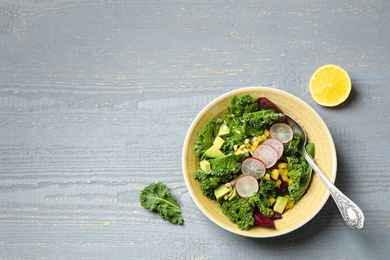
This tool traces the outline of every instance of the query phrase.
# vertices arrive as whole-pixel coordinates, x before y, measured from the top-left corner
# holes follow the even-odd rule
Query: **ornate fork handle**
[[[311,158],[307,153],[305,149],[302,149],[302,153],[307,161],[317,174],[323,182],[330,192],[342,216],[345,221],[350,227],[355,229],[359,229],[363,228],[364,220],[364,215],[361,209],[352,201],[346,196],[331,182],[328,179],[317,166]]]

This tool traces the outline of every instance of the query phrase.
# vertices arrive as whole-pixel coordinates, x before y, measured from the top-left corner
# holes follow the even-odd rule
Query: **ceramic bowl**
[[[326,125],[319,115],[306,103],[297,97],[293,95],[283,91],[271,88],[257,87],[249,87],[236,90],[226,93],[209,103],[196,117],[190,127],[186,136],[183,148],[182,159],[183,172],[186,184],[192,198],[201,211],[212,221],[219,226],[233,233],[249,237],[264,238],[279,236],[295,230],[301,227],[313,218],[320,210],[322,209],[330,194],[317,175],[313,172],[312,179],[309,187],[305,194],[293,208],[288,210],[283,214],[283,218],[275,221],[275,228],[270,228],[258,226],[254,226],[249,230],[241,230],[223,214],[216,201],[208,198],[203,195],[199,187],[200,182],[193,178],[194,171],[199,169],[200,160],[195,154],[193,149],[197,136],[197,132],[203,128],[209,119],[222,117],[226,112],[231,100],[235,95],[240,96],[249,94],[254,98],[265,97],[274,103],[285,113],[292,117],[303,127],[307,134],[309,142],[315,143],[315,162],[327,177],[330,180],[334,183],[336,176],[337,166],[336,152],[332,137]]]

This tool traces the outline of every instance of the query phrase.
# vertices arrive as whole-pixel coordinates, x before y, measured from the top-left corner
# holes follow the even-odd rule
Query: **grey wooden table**
[[[202,1],[46,0],[1,0],[0,8],[0,258],[11,259],[271,259],[390,259],[389,178],[390,104],[390,5],[388,1],[234,1],[206,0]],[[362,208],[366,217],[365,228],[359,231],[350,229],[343,221],[331,198],[314,219],[295,232],[274,239],[252,239],[235,235],[220,228],[203,215],[190,197],[182,175],[181,154],[185,135],[196,114],[214,98],[228,91],[249,86],[264,86],[283,90],[299,97],[313,107],[325,121],[334,139],[338,156],[338,172],[336,185]],[[315,69],[330,62],[346,68],[352,79],[353,89],[348,101],[336,108],[320,107],[312,100],[308,90],[308,82]],[[139,203],[140,189],[155,181],[162,181],[168,185],[182,208],[185,225],[173,225],[141,207]]]

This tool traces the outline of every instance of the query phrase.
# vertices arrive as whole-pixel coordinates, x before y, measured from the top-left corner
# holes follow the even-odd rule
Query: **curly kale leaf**
[[[271,180],[267,180],[265,177],[262,177],[260,182],[259,184],[260,188],[259,192],[263,199],[267,201],[268,203],[268,199],[271,197],[276,197],[275,182]]]
[[[201,169],[196,171],[193,176],[196,179],[200,180],[201,184],[199,185],[201,190],[204,195],[210,198],[215,199],[214,190],[219,184],[229,182],[233,177],[233,175],[240,171],[241,163],[242,158],[233,154],[229,154],[229,155],[222,157],[214,159],[209,160],[210,165],[212,170],[208,171],[205,171]]]
[[[295,132],[292,140],[285,144],[284,145],[284,151],[283,155],[286,156],[291,156],[295,155],[298,151],[298,147],[300,140],[300,134],[297,132]]]
[[[243,116],[243,120],[247,122],[247,127],[253,127],[260,130],[263,130],[269,127],[273,124],[278,122],[282,122],[285,118],[284,114],[280,113],[270,110],[261,110],[263,111],[259,111],[251,113],[245,113]]]
[[[259,129],[252,126],[248,126],[246,129],[246,134],[251,137],[259,136],[263,135],[264,131],[264,129]]]
[[[226,137],[224,137],[224,141],[225,141],[222,147],[221,146],[221,151],[227,154],[234,150],[234,145],[237,145],[242,144],[247,136],[245,132],[246,127],[246,123],[242,122],[241,118],[237,117],[233,117],[232,118],[230,114],[223,116],[222,120],[226,122],[228,127],[230,128],[230,135]]]
[[[169,221],[174,224],[183,224],[183,219],[181,213],[180,206],[169,191],[166,185],[160,182],[156,183],[153,183],[146,187],[141,191],[140,198],[141,205],[145,208],[151,211],[159,213],[160,217]]]
[[[193,177],[200,180],[200,186],[199,186],[202,192],[202,194],[212,199],[216,199],[214,192],[214,190],[219,184],[228,182],[232,179],[232,175],[221,176],[215,175],[213,174],[216,174],[212,171],[205,171],[200,169],[200,170],[195,171]]]
[[[220,205],[221,208],[223,213],[227,216],[229,220],[233,222],[242,230],[247,230],[251,228],[254,224],[254,216],[253,218],[255,208],[253,206],[251,201],[246,199],[237,199],[230,201],[226,201],[221,204]]]
[[[250,201],[251,205],[255,208],[257,208],[260,212],[266,216],[271,217],[275,216],[274,215],[274,213],[272,209],[271,210],[272,204],[259,193],[257,193],[250,197],[246,198],[246,199]]]
[[[238,227],[242,230],[247,230],[254,225],[254,213],[257,208],[264,216],[273,217],[274,211],[266,206],[272,206],[267,204],[261,199],[259,194],[255,194],[252,196],[244,199],[238,198],[240,199],[235,199],[231,201],[225,201],[220,204],[223,213],[227,216],[229,220],[237,224]]]
[[[228,109],[229,114],[233,114],[240,117],[241,116],[245,113],[249,113],[254,112],[259,110],[258,106],[257,101],[248,94],[240,97],[235,96],[232,98],[231,103]]]
[[[238,158],[237,156],[233,154],[228,154],[230,155],[209,160],[211,167],[212,171],[213,171],[219,176],[231,174],[233,175],[239,171],[241,167],[241,163],[237,160]]]
[[[196,155],[198,156],[202,156],[206,150],[212,146],[213,142],[217,135],[220,127],[222,123],[222,119],[210,119],[206,124],[204,128],[197,133],[198,136],[196,140],[195,144],[193,148]]]

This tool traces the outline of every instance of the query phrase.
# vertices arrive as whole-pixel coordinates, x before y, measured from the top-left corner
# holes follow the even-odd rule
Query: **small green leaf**
[[[169,191],[166,185],[160,182],[156,183],[153,183],[146,187],[141,191],[140,198],[141,205],[145,208],[151,211],[159,213],[160,217],[169,221],[174,224],[183,224],[183,219],[181,215],[181,211],[179,205],[172,195]]]
[[[308,143],[305,148],[306,148],[306,150],[309,155],[313,160],[314,156],[314,143]]]

